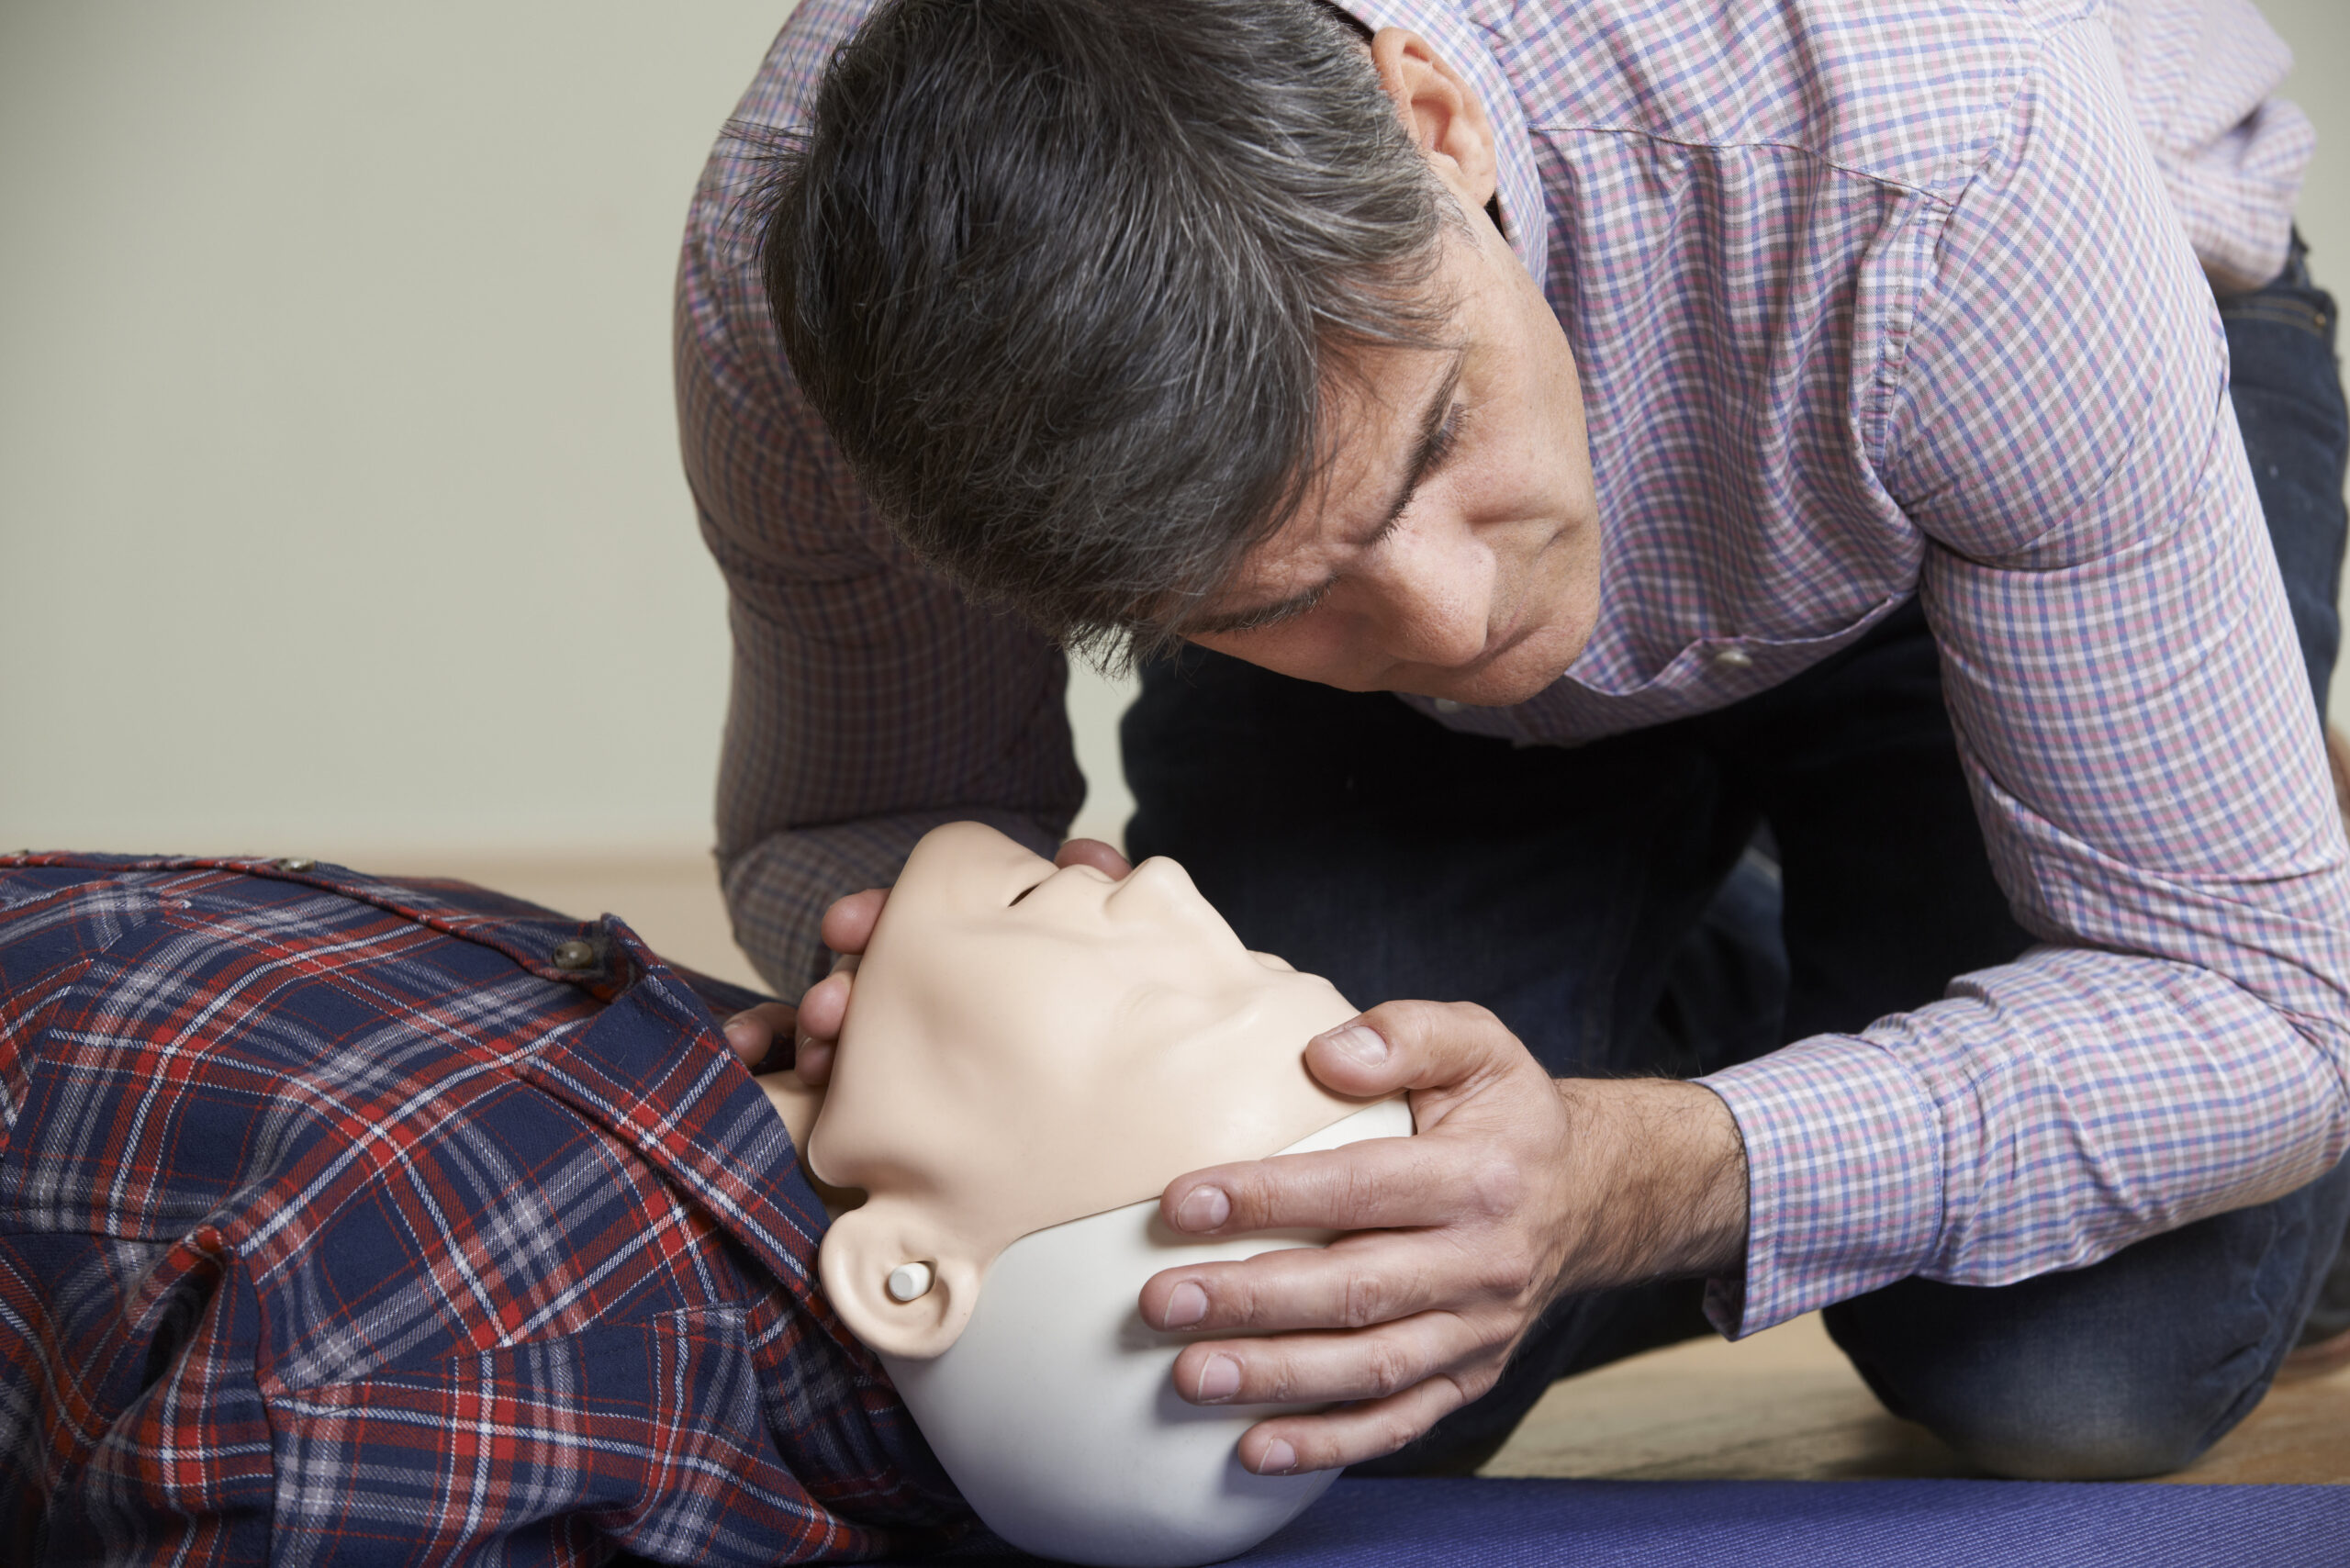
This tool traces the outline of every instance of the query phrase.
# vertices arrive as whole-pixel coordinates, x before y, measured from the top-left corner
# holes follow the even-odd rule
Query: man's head
[[[1072,644],[1127,640],[1145,652],[1185,636],[1308,679],[1496,702],[1521,700],[1552,680],[1581,648],[1596,610],[1597,536],[1573,363],[1555,320],[1494,224],[1494,136],[1472,91],[1415,35],[1365,31],[1315,0],[886,0],[839,56],[769,196],[766,280],[792,366],[881,510],[917,553],[947,576]]]

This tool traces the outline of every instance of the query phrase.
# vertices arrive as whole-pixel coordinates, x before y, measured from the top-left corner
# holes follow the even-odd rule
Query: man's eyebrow
[[[1420,414],[1417,439],[1393,497],[1374,530],[1359,543],[1367,544],[1384,535],[1409,507],[1419,487],[1448,444],[1449,417],[1465,358],[1465,349],[1456,352],[1446,373]],[[1249,629],[1310,608],[1333,586],[1327,579],[1314,588],[1268,606],[1200,618],[1182,628],[1186,635]]]

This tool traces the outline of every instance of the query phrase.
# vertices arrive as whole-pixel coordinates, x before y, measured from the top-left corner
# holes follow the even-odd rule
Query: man
[[[1153,1324],[1217,1331],[1178,1362],[1185,1398],[1348,1401],[1251,1429],[1248,1466],[1465,1469],[1493,1450],[1550,1378],[1700,1327],[1743,1334],[1816,1307],[1882,1398],[2001,1474],[2120,1477],[2184,1464],[2257,1402],[2307,1314],[2350,1204],[2350,886],[2312,709],[2332,666],[2344,438],[2330,314],[2288,241],[2307,123],[2268,97],[2284,56],[2248,6],[1474,4],[1061,0],[811,2],[787,27],[704,178],[680,271],[678,387],[688,469],[731,593],[737,656],[720,806],[723,869],[739,934],[779,989],[805,985],[866,932],[905,847],[937,821],[978,816],[1048,850],[1076,803],[1056,642],[1159,653],[1125,730],[1136,853],[1174,853],[1248,941],[1330,977],[1375,1009],[1308,1056],[1343,1092],[1413,1087],[1424,1135],[1407,1145],[1194,1173],[1167,1190],[1168,1220],[1197,1233],[1302,1223],[1382,1234],[1321,1257],[1170,1271],[1143,1294]],[[789,1021],[819,1078],[852,980],[729,1026],[746,1054]],[[1781,910],[1748,854],[1765,840],[1785,875]],[[1742,938],[1775,912],[1785,952]]]
[[[467,885],[372,879],[303,859],[207,861],[22,855],[0,859],[0,1550],[7,1563],[574,1562],[757,1562],[882,1554],[969,1525],[873,1358],[849,1336],[813,1286],[816,1245],[826,1220],[775,1109],[726,1053],[710,1008],[740,1009],[751,994],[664,965],[616,921],[582,924]]]

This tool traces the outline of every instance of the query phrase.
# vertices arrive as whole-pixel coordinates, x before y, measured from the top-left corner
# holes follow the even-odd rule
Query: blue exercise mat
[[[2005,1568],[2116,1564],[2134,1568],[2350,1564],[2350,1487],[2090,1484],[1931,1480],[1851,1482],[1624,1482],[1466,1479],[1460,1480],[1341,1480],[1301,1518],[1237,1562],[1253,1568],[1382,1568],[1386,1565],[1456,1565],[1470,1568],[1676,1568],[1683,1563],[1749,1568]],[[955,1551],[952,1561],[1012,1564],[1037,1562],[1002,1547]]]

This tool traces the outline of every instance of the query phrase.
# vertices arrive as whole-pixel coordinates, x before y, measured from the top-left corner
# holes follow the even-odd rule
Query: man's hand
[[[797,1007],[782,1002],[766,1002],[729,1018],[722,1026],[729,1047],[746,1066],[755,1066],[768,1054],[776,1038],[795,1031],[794,1070],[806,1085],[820,1086],[828,1081],[858,958],[868,944],[888,896],[887,889],[868,889],[840,899],[829,906],[820,929],[826,946],[838,956],[831,973],[806,991]],[[1057,867],[1088,864],[1118,879],[1133,868],[1118,850],[1103,841],[1080,838],[1065,841],[1054,858]]]
[[[1570,1292],[1729,1267],[1744,1251],[1747,1196],[1743,1148],[1727,1106],[1705,1087],[1670,1081],[1549,1080],[1520,1042],[1487,1011],[1470,1004],[1389,1002],[1313,1041],[1306,1060],[1317,1078],[1343,1095],[1370,1098],[1409,1088],[1418,1136],[1194,1171],[1168,1185],[1161,1214],[1179,1231],[1214,1238],[1290,1226],[1349,1231],[1326,1249],[1281,1249],[1244,1261],[1177,1267],[1152,1277],[1141,1294],[1142,1315],[1152,1327],[1282,1337],[1209,1339],[1189,1345],[1175,1362],[1175,1388],[1194,1404],[1357,1401],[1320,1415],[1270,1418],[1249,1428],[1238,1447],[1245,1466],[1262,1474],[1335,1468],[1393,1452],[1493,1385],[1512,1351],[1552,1301]]]

